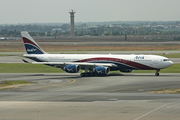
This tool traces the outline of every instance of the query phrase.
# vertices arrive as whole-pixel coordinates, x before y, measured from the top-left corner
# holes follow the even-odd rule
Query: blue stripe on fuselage
[[[112,71],[114,70],[127,69],[134,69],[132,70],[138,69],[124,64],[122,63],[113,62],[107,61],[92,61],[88,63],[109,63],[117,65],[117,67],[110,67],[111,72]]]

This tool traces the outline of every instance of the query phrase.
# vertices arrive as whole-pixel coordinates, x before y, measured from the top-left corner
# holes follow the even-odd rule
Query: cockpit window
[[[169,59],[163,59],[163,61],[169,61]]]

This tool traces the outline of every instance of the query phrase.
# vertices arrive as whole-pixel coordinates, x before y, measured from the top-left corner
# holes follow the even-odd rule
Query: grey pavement
[[[162,73],[157,78],[153,73],[149,73],[111,74],[105,77],[80,77],[79,74],[57,73],[1,73],[0,81],[9,80],[25,80],[35,82],[37,83],[30,85],[18,88],[6,89],[0,91],[0,119],[5,120],[28,119],[32,119],[47,120],[51,119],[72,120],[83,120],[85,119],[90,120],[94,119],[103,120],[122,120],[153,120],[162,120],[179,120],[180,115],[178,111],[180,111],[180,94],[158,94],[148,93],[149,91],[170,88],[180,88],[180,73]]]

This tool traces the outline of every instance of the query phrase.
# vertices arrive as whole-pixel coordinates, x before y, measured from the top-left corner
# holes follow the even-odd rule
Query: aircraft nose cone
[[[171,62],[171,65],[175,64],[171,61],[170,62]]]
[[[171,61],[169,61],[169,66],[172,66],[174,63]]]

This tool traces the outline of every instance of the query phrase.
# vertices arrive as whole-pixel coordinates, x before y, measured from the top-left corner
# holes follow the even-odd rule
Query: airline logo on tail
[[[31,48],[33,49],[27,49],[27,52],[34,52],[38,49]]]
[[[41,48],[34,40],[28,33],[29,32],[24,31],[22,33],[21,31],[22,38],[24,42],[25,47],[28,54],[48,54],[41,49]]]

